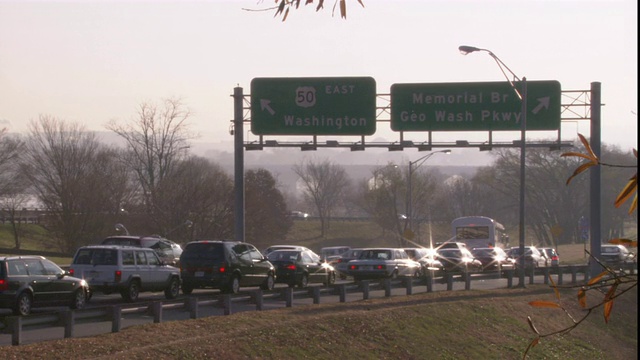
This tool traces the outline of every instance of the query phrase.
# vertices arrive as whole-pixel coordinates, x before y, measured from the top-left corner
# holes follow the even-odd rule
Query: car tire
[[[168,285],[164,292],[165,294],[165,298],[168,299],[174,299],[179,295],[180,289],[180,283],[178,278],[173,276],[170,280]]]
[[[336,280],[336,276],[335,272],[329,272],[327,275],[327,279],[325,284],[326,286],[330,286],[334,284]]]
[[[274,274],[268,274],[268,275],[261,287],[262,290],[273,290],[273,289],[275,285],[275,279],[273,275]]]
[[[33,304],[32,296],[28,292],[24,291],[17,297],[16,302],[13,309],[13,313],[16,315],[21,316],[29,315]]]
[[[78,289],[74,292],[72,300],[70,306],[71,309],[80,309],[84,308],[87,300],[87,295],[84,289],[80,288],[81,289]]]
[[[184,282],[181,287],[182,291],[182,292],[184,295],[188,295],[192,294],[193,290],[193,287],[189,285],[185,285]]]
[[[302,276],[299,282],[298,281],[298,286],[301,288],[305,288],[307,287],[309,282],[307,274],[302,274]]]
[[[132,280],[129,284],[126,289],[121,292],[121,295],[123,299],[127,302],[134,302],[138,299],[140,290],[140,286],[137,280]]]
[[[231,294],[236,294],[239,292],[240,286],[240,280],[238,275],[233,275],[228,283],[223,290],[223,292]]]

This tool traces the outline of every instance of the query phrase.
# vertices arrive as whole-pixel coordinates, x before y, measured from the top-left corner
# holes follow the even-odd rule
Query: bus
[[[509,238],[503,225],[491,218],[482,216],[467,216],[454,219],[451,224],[452,228],[452,241],[465,243],[468,249],[491,247],[496,247],[507,248],[509,244]]]

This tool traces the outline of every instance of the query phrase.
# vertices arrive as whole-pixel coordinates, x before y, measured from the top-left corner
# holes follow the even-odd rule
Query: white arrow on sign
[[[265,110],[265,109],[272,115],[276,114],[275,113],[275,112],[270,106],[270,102],[272,101],[265,99],[261,99],[260,102],[261,106],[261,110]]]
[[[537,114],[542,108],[548,109],[549,107],[550,101],[550,97],[543,97],[537,99],[539,103],[532,111],[533,114]]]

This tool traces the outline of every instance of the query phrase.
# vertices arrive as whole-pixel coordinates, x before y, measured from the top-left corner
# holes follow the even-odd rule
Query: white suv
[[[178,296],[180,287],[180,272],[178,268],[167,265],[161,261],[154,250],[147,248],[140,248],[128,246],[104,245],[83,246],[77,250],[70,268],[70,273],[74,276],[83,279],[88,282],[91,292],[97,291],[107,294],[119,292],[124,300],[130,302],[136,301],[140,292],[164,291],[166,299],[172,299]]]

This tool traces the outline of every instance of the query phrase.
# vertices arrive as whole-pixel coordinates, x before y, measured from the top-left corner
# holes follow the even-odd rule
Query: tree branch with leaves
[[[532,307],[557,309],[562,310],[571,322],[569,326],[542,334],[535,325],[531,316],[527,318],[530,327],[536,336],[529,344],[523,356],[526,360],[527,355],[532,348],[539,344],[542,339],[552,336],[567,334],[576,328],[596,310],[602,307],[605,323],[609,322],[613,308],[614,300],[637,287],[637,269],[635,274],[629,273],[622,269],[615,269],[604,264],[590,253],[585,250],[591,259],[599,264],[605,270],[591,279],[584,285],[580,286],[577,295],[578,304],[585,313],[579,318],[574,317],[568,309],[562,304],[559,291],[562,287],[555,284],[550,276],[551,287],[554,291],[557,301],[550,301],[536,300],[529,303]],[[625,165],[613,164],[602,161],[594,152],[586,138],[582,134],[578,134],[586,153],[576,152],[564,152],[561,157],[578,157],[588,160],[581,164],[566,181],[567,186],[578,175],[595,166],[607,166],[611,167],[636,168],[636,172],[629,180],[617,196],[614,205],[617,209],[632,198],[628,213],[632,214],[637,208],[637,165]],[[616,238],[608,241],[609,243],[623,245],[630,247],[637,247],[637,240],[633,240],[621,238]],[[601,299],[591,306],[587,305],[587,294],[591,292],[604,295]],[[634,156],[637,160],[637,150],[633,149]]]

